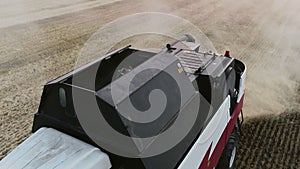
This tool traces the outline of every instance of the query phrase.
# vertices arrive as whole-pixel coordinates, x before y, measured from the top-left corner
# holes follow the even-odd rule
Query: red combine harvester
[[[0,162],[0,168],[48,168],[64,168],[133,169],[199,169],[222,168],[228,169],[233,167],[237,149],[237,138],[242,121],[242,109],[244,98],[246,71],[246,66],[240,61],[231,57],[228,50],[223,56],[210,52],[201,52],[190,35],[185,35],[179,40],[171,44],[167,44],[160,52],[156,53],[134,49],[129,46],[117,50],[99,59],[48,82],[44,87],[38,112],[34,115],[33,134]],[[118,133],[116,138],[112,133]],[[170,134],[165,138],[164,133]]]

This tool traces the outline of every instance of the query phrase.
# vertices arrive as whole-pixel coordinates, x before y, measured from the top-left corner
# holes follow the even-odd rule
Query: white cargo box
[[[111,164],[108,156],[97,148],[77,139],[58,131],[51,128],[41,128],[27,139],[3,159],[0,162],[0,169],[67,169],[111,169]]]

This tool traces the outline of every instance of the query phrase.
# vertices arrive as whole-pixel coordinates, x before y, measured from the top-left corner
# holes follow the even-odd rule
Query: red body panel
[[[237,121],[237,120],[242,108],[244,99],[244,94],[240,101],[235,107],[233,114],[231,116],[230,120],[227,125],[218,142],[210,158],[209,159],[209,155],[211,150],[211,145],[209,148],[206,153],[204,158],[201,163],[199,167],[199,169],[211,169],[217,165],[218,161],[221,156],[224,149],[232,132]]]

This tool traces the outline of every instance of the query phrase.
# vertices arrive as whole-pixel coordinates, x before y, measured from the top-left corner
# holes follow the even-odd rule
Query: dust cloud
[[[300,80],[299,72],[300,70],[300,43],[299,39],[300,35],[300,23],[299,12],[300,2],[295,0],[291,1],[275,1],[269,6],[267,14],[262,19],[260,25],[260,37],[252,43],[251,42],[246,52],[252,53],[243,59],[247,62],[249,62],[248,66],[247,93],[245,108],[249,115],[277,114],[294,109],[299,109],[299,103],[296,98],[299,94],[298,88]]]
[[[234,57],[241,60],[247,64],[247,69],[246,94],[244,110],[246,117],[254,117],[269,114],[279,114],[292,109],[299,112],[299,100],[296,99],[299,95],[298,87],[300,82],[299,70],[300,72],[300,43],[299,39],[300,35],[300,20],[299,16],[300,6],[300,2],[296,0],[277,0],[255,1],[251,2],[244,0],[237,2],[233,0],[215,1],[206,2],[204,1],[177,1],[172,3],[182,8],[175,8],[166,1],[160,1],[156,0],[143,3],[145,8],[151,11],[158,11],[163,12],[168,11],[175,15],[185,18],[193,23],[208,36],[219,53],[223,53],[223,51],[230,49]]]

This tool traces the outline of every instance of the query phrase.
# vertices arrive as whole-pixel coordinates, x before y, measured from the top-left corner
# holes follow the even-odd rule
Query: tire
[[[217,166],[216,169],[233,169],[236,156],[237,150],[237,141],[236,137],[232,136],[230,136],[230,137],[227,144],[224,149],[222,154],[220,158]]]

